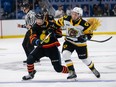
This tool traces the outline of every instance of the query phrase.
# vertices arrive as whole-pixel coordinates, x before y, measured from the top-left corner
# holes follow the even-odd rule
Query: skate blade
[[[68,79],[68,81],[77,81],[77,78],[71,78],[73,79]]]
[[[26,82],[31,81],[32,81],[32,79],[24,80],[23,79],[20,81],[28,81]]]

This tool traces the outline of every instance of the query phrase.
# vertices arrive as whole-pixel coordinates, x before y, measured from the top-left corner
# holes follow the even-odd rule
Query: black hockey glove
[[[36,46],[40,46],[41,44],[41,40],[40,39],[36,39],[35,42],[35,43]]]
[[[81,36],[77,38],[79,42],[84,43],[82,42],[86,42],[86,41],[91,39],[92,38],[92,34],[89,34],[85,35],[81,35]]]
[[[76,39],[78,39],[79,40],[77,41],[82,43],[87,41],[88,39],[87,35],[82,35]]]
[[[87,34],[86,36],[89,41],[92,37],[94,35],[92,34]]]

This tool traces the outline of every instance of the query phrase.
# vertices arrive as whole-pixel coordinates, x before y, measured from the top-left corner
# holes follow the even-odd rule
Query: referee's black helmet
[[[30,4],[28,3],[23,3],[22,7],[25,8],[29,8],[30,10]]]

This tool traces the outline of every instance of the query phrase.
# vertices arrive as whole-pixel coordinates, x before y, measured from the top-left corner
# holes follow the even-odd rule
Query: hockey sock
[[[68,73],[69,72],[67,67],[65,66],[63,66],[62,73]]]
[[[90,65],[88,65],[89,68],[97,78],[100,78],[100,74],[95,68],[93,63],[91,61]]]
[[[29,73],[33,72],[34,70],[34,64],[28,64],[27,67]]]
[[[66,65],[69,71],[75,71],[74,66],[72,60],[65,60]]]
[[[88,66],[90,70],[92,70],[96,67],[94,67],[94,63],[92,61]]]
[[[82,62],[88,66],[90,68],[88,69],[92,69],[90,70],[94,69],[94,64],[91,60],[90,58],[85,58],[87,59],[82,59]]]

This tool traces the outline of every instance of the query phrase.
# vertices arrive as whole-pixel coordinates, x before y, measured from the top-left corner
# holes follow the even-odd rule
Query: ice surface
[[[26,57],[25,55],[21,43],[22,45],[23,38],[9,39],[0,39],[0,87],[116,87],[116,36],[114,35],[112,39],[106,42],[102,43],[100,43],[88,41],[88,50],[89,56],[93,61],[95,64],[95,66],[101,74],[101,78],[96,78],[92,73],[87,67],[87,66],[83,64],[81,60],[79,60],[76,53],[74,52],[71,57],[72,57],[76,71],[77,75],[77,81],[69,81],[65,78],[67,78],[67,74],[58,73],[54,71],[52,66],[48,58],[44,57],[45,58],[42,58],[40,63],[35,64],[35,68],[37,71],[37,72],[34,79],[29,81],[22,81],[22,76],[27,75],[26,65],[23,65],[22,61],[26,59]],[[102,40],[107,38],[111,36],[105,35],[104,35],[95,36],[91,39]],[[64,42],[64,38],[62,38],[58,40],[61,42],[61,46],[59,48],[60,52],[61,51],[63,40]],[[62,62],[65,66],[65,64],[62,58]]]

